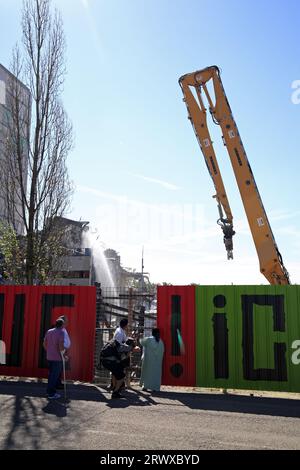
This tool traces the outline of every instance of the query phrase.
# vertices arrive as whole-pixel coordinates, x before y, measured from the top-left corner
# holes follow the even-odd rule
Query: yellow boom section
[[[232,252],[233,248],[232,237],[235,233],[233,229],[233,218],[214,150],[207,123],[207,115],[204,100],[207,102],[213,121],[221,127],[223,142],[227,149],[237,182],[260,263],[260,270],[270,283],[282,285],[290,284],[289,275],[284,265],[274,237],[245,151],[222,84],[218,67],[213,66],[182,76],[179,80],[190,119],[215,187],[216,193],[215,197],[217,201],[219,212],[218,224],[222,227],[228,259],[232,258]],[[207,84],[211,80],[215,96],[210,95]]]

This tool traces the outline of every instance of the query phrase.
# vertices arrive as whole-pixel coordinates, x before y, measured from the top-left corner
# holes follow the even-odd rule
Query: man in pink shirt
[[[65,349],[64,344],[64,333],[63,331],[64,323],[63,319],[60,318],[56,320],[55,328],[49,329],[45,336],[44,343],[44,347],[47,353],[47,358],[49,366],[49,371],[47,391],[48,397],[50,399],[57,399],[61,397],[56,391],[56,385],[62,371],[63,366],[62,357],[62,352],[63,354]]]

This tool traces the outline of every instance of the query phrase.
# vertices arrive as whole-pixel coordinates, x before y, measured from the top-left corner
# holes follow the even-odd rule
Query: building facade
[[[62,241],[63,247],[66,254],[55,261],[55,272],[56,272],[54,284],[59,285],[66,285],[87,286],[92,285],[92,256],[90,248],[82,248],[82,235],[84,231],[88,229],[88,222],[77,221],[62,217],[57,217],[55,222],[56,228],[64,234]]]
[[[146,273],[138,272],[132,269],[123,267],[121,264],[121,258],[119,254],[114,249],[108,248],[104,252],[110,271],[114,281],[115,286],[119,288],[133,287],[133,286],[143,292],[145,284],[149,283],[149,278]]]
[[[1,183],[0,188],[0,220],[8,220],[13,223],[15,229],[18,234],[23,234],[24,230],[24,225],[21,215],[20,188],[18,185],[18,178],[13,176],[14,172],[8,173],[7,167],[16,168],[16,154],[15,149],[18,144],[21,156],[21,165],[22,171],[23,187],[26,191],[29,151],[30,127],[31,105],[31,95],[29,89],[8,70],[0,64],[0,163],[4,179]],[[13,194],[13,203],[8,201],[8,193]],[[13,192],[7,191],[7,183],[13,188]],[[15,123],[18,122],[18,127]]]

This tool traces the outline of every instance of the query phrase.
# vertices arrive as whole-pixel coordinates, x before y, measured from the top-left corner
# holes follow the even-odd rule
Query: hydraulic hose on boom
[[[221,81],[219,67],[213,66],[183,76],[178,80],[184,96],[183,100],[186,104],[189,118],[193,127],[207,166],[215,187],[216,194],[213,196],[216,200],[218,206],[219,216],[217,223],[222,227],[223,237],[228,259],[233,259],[233,245],[232,238],[235,233],[233,229],[233,218],[207,124],[207,110],[205,106],[205,100],[208,104],[209,111],[215,124],[221,126],[223,142],[227,149],[241,196],[260,263],[260,270],[270,283],[282,285],[290,284],[289,275],[284,265],[273,234],[245,151]],[[214,98],[210,95],[207,85],[210,80],[213,84]]]

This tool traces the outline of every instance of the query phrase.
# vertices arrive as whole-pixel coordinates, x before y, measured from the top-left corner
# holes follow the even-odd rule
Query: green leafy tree
[[[15,231],[12,226],[4,222],[0,222],[0,249],[1,259],[0,264],[1,274],[5,282],[16,284],[24,284],[24,250],[20,243]]]

